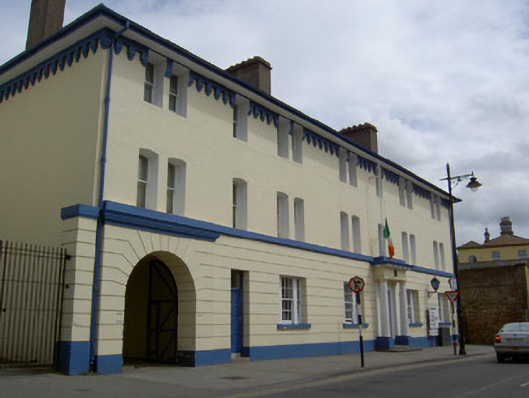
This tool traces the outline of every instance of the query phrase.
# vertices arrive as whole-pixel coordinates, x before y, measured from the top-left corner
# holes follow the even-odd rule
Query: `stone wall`
[[[488,268],[461,270],[459,274],[461,290],[461,296],[466,326],[466,341],[470,344],[492,344],[494,336],[503,324],[513,322],[528,321],[528,267],[524,264],[517,265]]]

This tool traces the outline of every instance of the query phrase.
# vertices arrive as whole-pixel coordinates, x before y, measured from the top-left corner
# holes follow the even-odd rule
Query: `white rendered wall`
[[[96,203],[98,176],[97,172],[99,133],[101,128],[107,52],[99,50],[62,71],[58,70],[55,76],[50,73],[49,77],[0,103],[0,118],[2,125],[0,137],[0,163],[2,167],[2,184],[4,188],[0,197],[0,217],[2,224],[0,238],[45,244],[60,244],[62,226],[60,216],[61,208],[80,203],[91,205]]]

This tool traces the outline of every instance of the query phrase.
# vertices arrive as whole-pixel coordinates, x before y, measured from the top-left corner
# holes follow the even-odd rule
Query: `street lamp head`
[[[472,175],[471,179],[470,177],[470,182],[465,186],[470,189],[474,192],[475,192],[479,189],[478,188],[482,186],[482,184],[476,180],[478,179]]]

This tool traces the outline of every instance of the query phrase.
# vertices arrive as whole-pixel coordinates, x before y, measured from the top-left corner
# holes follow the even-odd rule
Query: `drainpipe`
[[[97,315],[97,305],[100,288],[100,283],[99,279],[101,264],[101,258],[102,252],[101,248],[104,223],[103,212],[103,197],[105,181],[106,157],[108,133],[110,98],[113,61],[114,44],[117,38],[123,34],[129,27],[129,21],[126,21],[123,29],[116,33],[111,41],[109,49],[109,58],[107,70],[107,78],[106,91],[104,105],[105,106],[104,117],[102,151],[100,165],[100,178],[98,204],[99,212],[99,216],[97,220],[96,237],[94,272],[92,295],[91,317],[90,330],[90,368],[94,369],[95,363],[95,342]]]

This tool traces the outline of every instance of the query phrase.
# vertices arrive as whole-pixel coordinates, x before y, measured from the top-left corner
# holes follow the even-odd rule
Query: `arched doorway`
[[[150,255],[141,260],[131,274],[127,283],[125,298],[125,313],[123,339],[123,356],[126,361],[146,361],[170,363],[176,363],[178,359],[178,290],[173,276],[167,265],[154,255]]]

